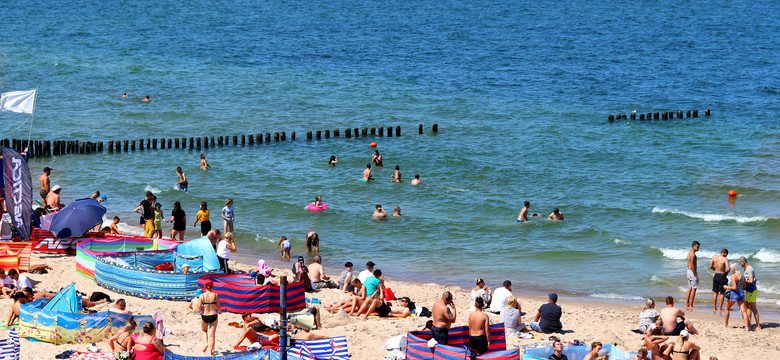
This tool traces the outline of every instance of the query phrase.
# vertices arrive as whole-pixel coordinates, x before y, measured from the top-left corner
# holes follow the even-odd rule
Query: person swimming
[[[338,160],[336,156],[334,155],[332,155],[329,160],[328,163],[329,166],[335,166],[337,164]]]
[[[366,166],[366,170],[365,168],[362,175],[363,175],[362,181],[364,182],[368,182],[372,180],[374,180],[371,170],[371,165],[369,162]]]
[[[518,224],[519,223],[524,223],[528,221],[528,211],[530,207],[530,202],[525,200],[524,205],[517,219]]]

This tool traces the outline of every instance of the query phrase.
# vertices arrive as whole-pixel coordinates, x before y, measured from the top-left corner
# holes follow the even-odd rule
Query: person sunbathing
[[[289,327],[294,334],[293,338],[299,340],[311,340],[324,339],[328,337],[315,334],[306,328],[302,327],[299,327],[295,324],[289,324],[288,328]]]
[[[407,297],[401,297],[400,300],[400,307],[392,307],[390,312],[388,313],[388,317],[406,318],[414,311],[415,307],[414,303]]]
[[[345,312],[350,313],[355,310],[359,309],[365,299],[365,289],[362,284],[359,278],[352,279],[353,291],[350,293],[348,298],[332,305],[325,309],[331,313],[336,313],[340,310],[344,310]]]
[[[108,338],[108,342],[112,353],[126,352],[129,356],[129,351],[134,345],[134,341],[132,336],[138,324],[132,318],[115,334]],[[118,359],[121,356],[117,356]]]
[[[251,313],[245,312],[241,315],[243,323],[243,332],[233,349],[237,349],[245,339],[249,341],[250,345],[255,343],[259,343],[262,345],[267,345],[271,343],[278,343],[279,339],[279,334],[269,335],[263,333],[263,331],[269,329],[260,319],[253,317]]]

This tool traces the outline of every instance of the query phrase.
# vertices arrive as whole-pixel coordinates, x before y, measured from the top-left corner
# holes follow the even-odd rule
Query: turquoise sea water
[[[29,162],[35,177],[45,165],[54,168],[52,184],[62,184],[65,201],[86,196],[97,190],[109,197],[107,216],[119,215],[130,230],[140,231],[133,209],[146,189],[156,192],[167,213],[174,201],[182,201],[191,226],[200,201],[208,201],[214,224],[226,197],[235,199],[237,237],[242,258],[278,261],[277,238],[285,234],[293,240],[293,256],[303,254],[305,233],[318,231],[326,266],[335,271],[347,260],[359,266],[372,259],[390,279],[438,282],[468,287],[481,276],[493,287],[510,278],[517,292],[556,291],[573,294],[632,301],[644,296],[685,296],[685,256],[692,240],[700,240],[701,306],[710,298],[709,258],[723,248],[748,257],[758,273],[761,306],[780,307],[780,81],[778,74],[780,11],[775,1],[673,2],[573,1],[566,3],[500,1],[480,3],[456,1],[401,4],[390,2],[196,2],[33,2],[3,10],[0,31],[0,92],[40,88],[32,138],[96,140],[297,132],[296,142],[203,150],[213,168],[206,172],[198,170],[198,151],[168,150],[39,158]],[[699,109],[698,119],[606,122],[607,114]],[[402,137],[344,139],[344,128],[402,126]],[[27,138],[23,114],[0,113],[0,138]],[[360,173],[370,159],[372,141],[378,142],[386,168],[376,170],[377,183],[360,183]],[[402,219],[372,220],[374,204],[402,207]],[[514,221],[525,199],[543,217],[522,225]],[[342,138],[307,142],[305,131],[341,129]],[[173,190],[176,166],[183,166],[191,185],[188,194]],[[303,210],[319,194],[331,208],[320,215]],[[568,218],[560,223],[544,220],[555,206]],[[400,165],[405,184],[390,184],[393,166]],[[732,188],[745,196],[730,204],[726,193]],[[338,167],[326,166],[329,155],[339,155]],[[407,184],[418,172],[425,186]],[[426,134],[417,135],[417,124],[425,124]],[[439,134],[429,132],[433,123],[439,124]],[[152,103],[137,101],[148,94]]]

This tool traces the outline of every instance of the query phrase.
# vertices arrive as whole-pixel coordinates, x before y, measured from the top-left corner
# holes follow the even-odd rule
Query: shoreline
[[[30,274],[37,290],[58,290],[63,283],[75,282],[78,290],[87,293],[102,291],[110,295],[113,300],[124,298],[128,303],[128,310],[138,314],[149,314],[159,309],[167,327],[173,332],[164,339],[168,349],[177,354],[203,356],[199,317],[188,312],[187,303],[162,300],[148,300],[121,295],[97,286],[93,281],[76,274],[75,256],[46,253],[33,253],[32,263],[47,263],[55,269],[44,275]],[[566,334],[555,334],[565,342],[579,340],[588,343],[595,341],[615,344],[628,351],[637,351],[641,343],[641,336],[630,331],[636,327],[641,306],[589,300],[562,294],[558,302],[564,312],[562,320]],[[745,333],[740,327],[739,312],[733,314],[729,328],[722,327],[723,318],[703,311],[694,311],[687,316],[703,334],[691,339],[702,348],[702,358],[717,356],[722,359],[736,358],[749,353],[748,358],[780,358],[780,347],[772,341],[780,335],[780,324],[762,315],[762,323],[765,329]],[[353,359],[378,359],[386,355],[387,351],[380,348],[388,338],[423,328],[427,318],[384,320],[360,320],[349,316],[342,311],[336,314],[322,311],[323,329],[314,332],[326,336],[346,336],[350,353]],[[408,296],[418,305],[431,308],[443,291],[452,291],[459,315],[454,325],[465,325],[470,301],[470,289],[439,284],[396,281],[391,278],[386,281],[397,297]],[[22,359],[35,359],[53,356],[65,350],[84,350],[86,344],[53,345],[22,340]],[[240,321],[238,314],[222,313],[218,327],[217,349],[220,354],[236,353],[232,349],[240,330],[226,326],[227,322]],[[514,292],[526,314],[522,321],[530,323],[538,307],[546,302],[547,297],[516,290]],[[315,293],[307,293],[307,298],[318,298],[324,306],[345,297],[336,289],[326,289]],[[507,340],[507,349],[539,342],[540,339],[528,340],[511,338]],[[230,263],[236,270],[249,270],[252,266],[235,260]],[[274,269],[274,275],[292,275],[287,266]],[[340,271],[326,268],[331,277],[337,278]],[[9,308],[10,299],[1,299],[2,308]],[[107,352],[108,346],[103,340],[97,346]],[[491,323],[500,322],[499,316],[490,315]],[[657,310],[663,306],[663,299],[656,298]],[[105,311],[109,305],[99,305],[96,310]],[[2,332],[0,338],[7,336]]]

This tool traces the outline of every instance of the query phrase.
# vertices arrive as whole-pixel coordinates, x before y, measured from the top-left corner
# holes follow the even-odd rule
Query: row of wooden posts
[[[639,120],[664,120],[673,119],[675,116],[675,111],[666,111],[662,112],[648,113],[646,115],[643,113],[638,114],[633,111],[630,115],[630,120],[637,120],[637,115]],[[676,115],[678,119],[687,118],[697,118],[699,115],[698,110],[688,110],[684,112],[681,110],[677,110]],[[610,114],[607,121],[611,123],[621,119],[625,120],[629,117],[625,114],[614,115]],[[706,109],[704,115],[709,117],[711,114],[710,109]]]
[[[72,154],[85,154],[109,152],[123,152],[154,149],[184,149],[199,150],[233,145],[238,146],[275,143],[296,140],[296,133],[292,131],[289,135],[285,132],[276,132],[244,135],[166,138],[152,138],[133,140],[109,140],[105,143],[101,141],[55,140],[40,140],[0,139],[0,146],[8,147],[21,151],[26,148],[30,157]],[[344,138],[354,138],[374,136],[386,137],[401,136],[401,126],[394,127],[361,128],[348,128],[344,130]],[[342,137],[340,129],[324,130],[310,131],[306,133],[306,140],[317,140]],[[424,128],[421,123],[418,128],[418,134],[424,134]],[[438,133],[438,124],[433,124],[432,133]]]

